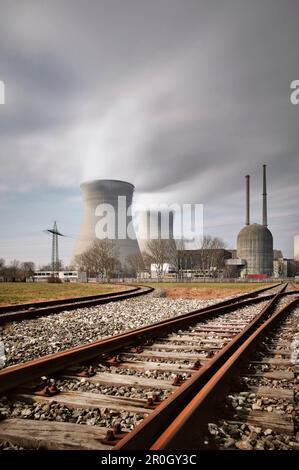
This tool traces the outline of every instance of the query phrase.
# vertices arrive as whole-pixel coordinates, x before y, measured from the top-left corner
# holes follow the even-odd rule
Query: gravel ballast
[[[45,316],[33,319],[9,323],[1,330],[1,339],[5,354],[2,358],[0,367],[5,367],[20,363],[49,354],[65,350],[69,348],[88,343],[107,337],[169,318],[174,317],[193,310],[199,309],[218,302],[218,300],[194,300],[157,298],[153,295],[148,295],[144,297],[128,300],[69,311],[65,311],[58,314]]]
[[[238,391],[231,390],[224,400],[224,406],[221,414],[227,416],[227,420],[220,418],[208,424],[207,431],[204,442],[204,446],[221,449],[258,450],[299,450],[299,438],[298,425],[299,421],[298,408],[298,390],[299,377],[297,343],[299,336],[298,322],[299,318],[299,308],[296,308],[276,329],[265,337],[261,345],[275,352],[263,351],[263,349],[253,357],[254,361],[249,364],[243,371],[239,383]],[[271,429],[270,421],[262,422],[257,426],[253,426],[246,422],[242,422],[242,416],[256,412],[270,415],[274,413],[276,417],[281,415],[282,419],[294,424],[294,433],[280,432]],[[288,371],[294,373],[294,378],[275,380],[258,375],[253,377],[246,376],[256,372],[260,374],[275,371]],[[262,394],[259,387],[266,387],[275,391],[275,388],[289,391],[294,393],[294,398],[287,396],[274,397],[276,395]],[[287,360],[287,364],[263,363],[263,358],[278,358],[280,349],[288,353],[279,358]],[[285,305],[286,299],[280,302],[280,309]],[[249,388],[253,387],[260,392],[255,393]],[[277,418],[271,422],[277,425]],[[240,418],[238,411],[243,413]]]

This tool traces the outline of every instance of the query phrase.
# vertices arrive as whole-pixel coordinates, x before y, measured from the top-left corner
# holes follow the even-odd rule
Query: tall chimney
[[[248,225],[250,224],[250,175],[246,175],[245,177],[246,181],[246,213],[245,224]]]
[[[267,227],[268,226],[267,217],[267,197],[266,178],[266,164],[264,164],[263,167],[263,220],[262,222],[263,226]]]

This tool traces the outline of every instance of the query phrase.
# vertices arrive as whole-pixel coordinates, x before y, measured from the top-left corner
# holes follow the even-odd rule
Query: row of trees
[[[157,277],[163,277],[166,264],[171,266],[179,279],[183,276],[183,272],[188,269],[206,275],[216,277],[223,272],[225,262],[223,254],[223,250],[225,246],[224,242],[219,238],[214,238],[210,236],[205,236],[202,241],[201,245],[197,248],[196,252],[191,254],[186,251],[185,242],[182,240],[173,240],[155,239],[148,241],[145,252],[140,255],[131,255],[128,259],[128,264],[132,267],[133,271],[137,273],[143,270],[150,270],[151,263],[155,265]]]
[[[195,264],[195,269],[203,273],[211,273],[212,276],[217,277],[221,269],[222,272],[225,262],[223,255],[223,250],[225,249],[225,245],[224,241],[220,238],[208,235],[203,237],[202,245],[199,248],[197,254],[197,260]]]
[[[154,239],[147,242],[146,251],[141,254],[133,254],[128,256],[126,260],[126,266],[122,268],[126,273],[130,273],[137,277],[142,272],[151,270],[151,265],[155,265],[157,277],[162,278],[165,273],[165,266],[170,265],[175,273],[180,278],[186,269],[191,269],[207,275],[216,277],[223,271],[224,261],[223,256],[224,242],[220,239],[209,236],[205,236],[200,246],[196,252],[196,257],[188,255],[185,249],[185,244],[183,240],[176,240]],[[103,277],[111,277],[112,273],[121,271],[121,266],[118,259],[118,254],[114,242],[110,240],[105,239],[94,241],[90,248],[81,254],[75,257],[75,265],[78,270],[86,272],[89,278],[100,274]]]
[[[179,277],[184,268],[183,262],[184,252],[184,242],[180,241],[160,239],[154,239],[147,242],[146,251],[141,254],[137,254],[131,255],[127,258],[127,262],[133,272],[138,276],[138,273],[145,271],[150,271],[152,263],[154,265],[158,278],[163,277],[166,265],[169,264]]]
[[[148,241],[145,252],[128,256],[125,267],[121,267],[118,257],[116,246],[114,241],[106,239],[99,239],[94,241],[88,250],[75,257],[74,266],[68,269],[76,268],[80,271],[86,272],[88,277],[94,277],[99,275],[104,278],[109,278],[116,272],[124,271],[138,277],[140,273],[151,270],[151,265],[155,265],[157,277],[162,278],[165,273],[165,266],[170,265],[178,278],[182,277],[183,272],[188,268],[206,275],[217,277],[223,270],[224,263],[223,254],[224,242],[220,239],[209,236],[205,236],[200,247],[196,251],[196,255],[189,256],[185,249],[185,244],[183,240],[178,241],[161,239],[155,239]],[[22,262],[14,259],[10,264],[6,265],[4,260],[0,258],[0,278],[5,281],[24,281],[35,273],[35,265],[32,261]],[[42,270],[52,270],[51,264],[39,267]],[[62,261],[59,268],[63,269]]]
[[[0,278],[6,282],[25,281],[29,277],[33,275],[35,271],[35,264],[30,261],[25,262],[21,262],[15,259],[10,264],[6,265],[5,260],[1,258],[0,261]]]
[[[0,258],[0,281],[11,282],[25,282],[27,278],[32,278],[36,270],[36,266],[34,262],[30,261],[20,262],[19,260],[15,259],[8,264],[7,265],[3,258]],[[51,264],[39,266],[39,270],[47,271],[51,272],[52,268]],[[60,260],[59,265],[59,269],[63,269],[63,264]]]
[[[91,277],[99,275],[102,277],[111,277],[112,273],[120,269],[120,265],[114,241],[106,239],[99,239],[94,241],[90,247],[80,255],[76,255],[74,261],[76,268],[80,271],[86,272],[88,277]]]

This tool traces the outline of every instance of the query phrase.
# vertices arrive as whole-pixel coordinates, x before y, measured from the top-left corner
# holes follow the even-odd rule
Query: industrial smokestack
[[[246,183],[246,216],[245,225],[249,225],[250,223],[250,175],[246,175],[245,177]]]
[[[267,197],[266,178],[266,166],[264,163],[263,168],[263,220],[262,222],[263,226],[267,227],[268,226],[267,217]]]

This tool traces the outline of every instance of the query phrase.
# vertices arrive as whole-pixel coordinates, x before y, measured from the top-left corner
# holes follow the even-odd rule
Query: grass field
[[[64,283],[60,284],[40,283],[0,283],[0,306],[59,299],[92,295],[107,293],[122,289],[122,287],[108,284],[96,284]],[[159,282],[150,284],[154,287],[165,289],[167,297],[174,298],[219,298],[234,295],[262,287],[267,285],[260,283],[186,283],[166,282],[158,283]]]
[[[162,282],[160,283],[152,283],[153,286],[162,288],[165,292],[167,297],[171,298],[200,299],[204,300],[209,299],[219,299],[238,295],[262,287],[268,286],[260,282],[254,283],[248,283],[238,282],[234,283],[202,282],[184,282],[180,283],[170,282]]]
[[[59,284],[41,283],[8,283],[0,282],[0,304],[1,306],[14,304],[25,303],[59,299],[92,295],[107,293],[117,290],[121,290],[121,286],[115,286],[107,284],[97,284],[63,283]]]

